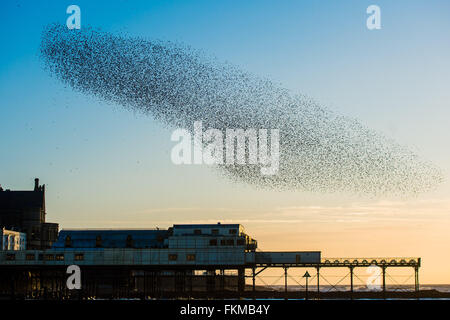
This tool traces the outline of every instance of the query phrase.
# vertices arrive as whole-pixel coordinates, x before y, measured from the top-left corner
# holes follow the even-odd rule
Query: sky
[[[0,184],[5,188],[15,190],[32,189],[35,176],[46,184],[47,220],[60,223],[60,228],[85,227],[167,227],[175,223],[231,222],[243,224],[262,250],[320,250],[323,257],[422,256],[421,283],[450,283],[450,251],[450,188],[449,179],[450,159],[448,120],[450,116],[450,3],[446,1],[116,1],[9,1],[2,2],[0,33],[3,45],[0,54]],[[67,18],[66,7],[76,3],[81,9],[81,27],[90,26],[114,33],[183,43],[259,76],[271,78],[296,94],[304,94],[332,110],[353,118],[404,145],[442,169],[446,180],[437,189],[413,198],[362,197],[350,194],[322,194],[293,191],[262,190],[225,180],[206,166],[175,166],[169,158],[174,143],[170,141],[171,131],[152,118],[71,90],[47,74],[39,57],[40,36],[44,27],[53,22],[65,24]],[[381,10],[381,30],[368,30],[366,7],[377,4]]]

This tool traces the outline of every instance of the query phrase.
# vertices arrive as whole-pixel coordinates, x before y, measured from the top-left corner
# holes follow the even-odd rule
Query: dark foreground
[[[15,310],[20,314],[30,311],[34,314],[45,314],[46,318],[56,317],[60,318],[69,313],[71,317],[93,318],[97,314],[103,319],[136,316],[152,319],[277,319],[300,319],[312,316],[320,319],[324,317],[343,318],[387,318],[397,318],[401,319],[414,318],[424,311],[430,314],[445,314],[450,306],[450,302],[445,300],[324,300],[268,300],[145,300],[123,300],[39,301],[35,300],[29,301],[0,301],[0,309],[5,310]],[[56,310],[64,310],[63,314],[55,311]]]
[[[66,290],[60,293],[48,293],[44,290],[31,295],[17,294],[6,294],[0,295],[0,300],[7,301],[26,301],[30,300],[47,301],[63,301],[68,300],[77,301],[100,300],[109,300],[113,301],[122,300],[190,300],[215,300],[232,299],[251,300],[255,299],[260,300],[268,299],[281,300],[331,300],[335,299],[340,300],[377,299],[375,300],[386,299],[450,299],[450,292],[441,292],[437,290],[403,291],[356,291],[352,292],[348,291],[314,292],[307,292],[290,291],[286,292],[278,291],[246,291],[242,292],[238,295],[236,291],[226,291],[213,293],[209,292],[191,292],[187,295],[181,295],[175,292],[167,292],[156,295],[145,296],[141,294],[131,294],[128,296],[115,296],[106,294],[97,296],[90,296],[86,295],[81,291],[74,290],[70,291]]]

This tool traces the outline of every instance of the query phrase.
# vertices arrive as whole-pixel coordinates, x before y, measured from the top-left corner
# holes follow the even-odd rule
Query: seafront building
[[[25,233],[17,232],[19,231],[8,230],[3,227],[4,228],[0,228],[0,251],[5,250],[13,251],[20,250],[25,250],[26,248],[26,235]]]

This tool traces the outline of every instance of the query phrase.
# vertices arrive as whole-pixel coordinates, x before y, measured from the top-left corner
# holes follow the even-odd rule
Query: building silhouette
[[[4,228],[10,230],[22,232],[26,234],[27,244],[27,249],[46,249],[51,247],[53,242],[57,240],[59,224],[55,223],[50,223],[46,222],[45,193],[45,185],[39,185],[39,179],[35,178],[35,183],[34,190],[28,191],[19,191],[3,190],[0,186],[0,228]]]

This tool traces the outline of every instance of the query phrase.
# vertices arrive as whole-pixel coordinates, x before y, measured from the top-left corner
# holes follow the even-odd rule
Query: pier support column
[[[189,293],[189,297],[190,299],[193,294],[193,286],[195,275],[195,270],[190,270],[189,278],[188,279]]]
[[[351,299],[353,299],[353,293],[354,289],[353,282],[353,273],[354,273],[353,271],[354,267],[352,266],[349,267],[350,271],[350,287],[351,295]]]
[[[252,282],[253,298],[255,299],[256,286],[255,285],[255,276],[256,278],[255,271],[255,267],[253,267],[252,270]]]
[[[222,269],[220,271],[220,288],[221,294],[223,294],[225,290],[225,271],[226,270]]]
[[[382,269],[382,278],[383,294],[383,298],[386,299],[386,266],[383,266]]]
[[[243,268],[239,268],[238,271],[238,292],[241,294],[245,289],[245,269]]]
[[[15,300],[15,284],[14,277],[16,276],[14,276],[10,278],[10,298],[11,300]]]
[[[162,297],[163,292],[162,279],[163,276],[161,270],[159,270],[155,272],[155,286],[156,294],[158,298]]]
[[[288,268],[286,267],[284,267],[285,284],[285,299],[287,299],[288,287],[287,279],[288,273]]]
[[[208,270],[207,271],[206,282],[207,292],[209,292],[211,294],[215,292],[215,271],[214,269],[210,269]]]
[[[414,267],[415,277],[415,291],[418,292],[419,292],[420,289],[419,284],[419,267],[417,266]]]
[[[142,300],[146,300],[147,296],[147,272],[145,269],[143,272],[144,276],[143,277],[143,296]]]
[[[316,267],[317,273],[317,298],[320,299],[320,267],[318,266]]]
[[[185,291],[186,275],[186,271],[184,270],[180,271],[176,271],[175,274],[175,292],[181,296],[183,295]],[[211,290],[210,287],[209,290]]]

